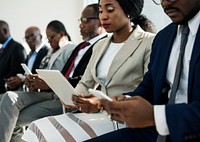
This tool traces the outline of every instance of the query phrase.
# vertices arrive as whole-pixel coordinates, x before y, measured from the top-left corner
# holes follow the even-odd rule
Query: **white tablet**
[[[113,101],[111,98],[102,92],[98,90],[93,89],[89,89],[88,91],[95,96],[100,99],[105,99],[109,101]]]
[[[32,73],[26,64],[22,63],[21,64],[21,65],[24,70],[26,75],[31,75]]]
[[[79,94],[74,88],[63,75],[59,70],[48,70],[40,69],[36,69],[36,71],[38,74],[48,85],[55,93],[65,104],[70,105],[74,105],[71,99],[73,93],[75,95],[79,95]]]

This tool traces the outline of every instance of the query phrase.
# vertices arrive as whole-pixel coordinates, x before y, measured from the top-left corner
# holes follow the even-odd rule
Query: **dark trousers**
[[[136,129],[126,128],[111,132],[95,138],[86,141],[89,142],[156,142],[157,137],[158,133],[156,131],[154,127],[148,127],[150,128]]]

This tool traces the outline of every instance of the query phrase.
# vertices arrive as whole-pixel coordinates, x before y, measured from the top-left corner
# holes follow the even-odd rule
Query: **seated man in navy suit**
[[[87,141],[96,142],[108,142],[112,141],[119,142],[163,142],[167,141],[178,142],[196,142],[200,141],[200,85],[200,8],[200,0],[158,0],[161,4],[165,13],[169,16],[172,21],[172,23],[158,33],[153,42],[150,63],[148,67],[148,71],[145,75],[143,80],[136,90],[132,92],[124,94],[112,99],[116,100],[111,102],[106,100],[101,100],[100,105],[107,110],[111,117],[111,119],[120,122],[125,122],[128,128],[118,130],[101,136]],[[181,49],[183,47],[181,41],[186,42],[185,51]],[[122,95],[129,95],[133,97],[126,98]],[[177,66],[183,64],[182,68]],[[179,52],[183,53],[179,56]],[[184,59],[178,58],[182,56]],[[107,0],[100,0],[100,2]]]
[[[32,73],[36,73],[35,69],[38,69],[42,60],[47,54],[49,49],[42,41],[42,36],[38,27],[32,26],[28,28],[27,28],[25,32],[25,39],[28,45],[31,50],[29,54],[26,59],[26,63],[29,68],[30,69]],[[25,77],[21,74],[20,75],[18,74],[17,76],[13,76],[7,79],[7,85],[10,89],[14,88],[18,88],[23,85]]]

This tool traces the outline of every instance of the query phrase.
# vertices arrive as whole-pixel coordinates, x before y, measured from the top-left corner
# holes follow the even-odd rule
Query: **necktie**
[[[89,45],[91,44],[88,42],[84,42],[79,48],[75,55],[74,56],[74,57],[68,69],[65,74],[66,79],[68,77],[69,77],[70,74],[75,62],[77,56],[79,51],[84,48],[88,46]]]
[[[168,104],[171,104],[175,103],[175,99],[177,90],[179,85],[180,78],[183,66],[183,59],[185,51],[185,47],[187,42],[189,31],[188,25],[183,25],[181,32],[181,42],[179,57],[177,63],[175,75],[174,80],[172,87],[171,94],[169,99]]]
[[[179,85],[180,79],[181,74],[183,66],[183,59],[185,51],[185,47],[188,39],[189,29],[188,25],[186,24],[187,25],[183,25],[181,31],[181,39],[180,48],[179,57],[177,63],[175,74],[174,80],[172,86],[170,97],[168,103],[169,104],[173,104],[175,103],[176,93]],[[157,139],[157,142],[165,142],[167,136],[163,136],[159,135]]]

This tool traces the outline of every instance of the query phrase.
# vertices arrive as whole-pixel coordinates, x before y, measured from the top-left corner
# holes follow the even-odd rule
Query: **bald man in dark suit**
[[[24,72],[21,66],[21,63],[25,63],[26,55],[27,57],[26,52],[23,46],[19,43],[13,40],[13,38],[11,37],[8,24],[4,21],[0,20],[0,44],[2,44],[2,46],[0,50],[0,94],[5,92],[7,90],[5,89],[11,90],[15,90],[19,88],[7,88],[6,89],[5,81],[9,78],[13,76],[15,76],[19,73],[23,73]]]

